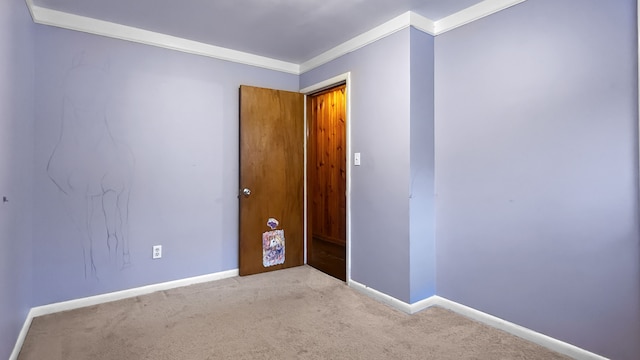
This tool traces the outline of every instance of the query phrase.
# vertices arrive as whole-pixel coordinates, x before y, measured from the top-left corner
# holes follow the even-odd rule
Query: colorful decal
[[[266,267],[282,264],[285,262],[285,243],[284,230],[271,230],[263,233],[262,239],[263,245],[263,266]]]
[[[278,227],[279,223],[279,221],[277,219],[273,218],[269,218],[267,222],[267,226],[268,226],[273,230],[274,230]]]

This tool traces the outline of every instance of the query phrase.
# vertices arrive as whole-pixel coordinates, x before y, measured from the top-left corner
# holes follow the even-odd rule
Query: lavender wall
[[[362,165],[351,169],[351,278],[356,281],[404,301],[410,301],[409,250],[409,212],[410,172],[409,168],[410,118],[410,30],[405,29],[303,74],[300,78],[300,89],[347,72],[351,71],[351,147],[353,152],[361,152]]]
[[[411,101],[410,108],[410,168],[411,178],[410,213],[410,304],[436,294],[435,233],[434,175],[435,165],[434,142],[434,37],[415,29],[411,28],[410,33],[411,74],[410,97]]]
[[[24,1],[18,0],[0,1],[0,249],[0,340],[0,358],[5,359],[9,357],[31,304],[32,265],[31,254],[32,201],[33,153],[33,93],[34,89],[33,58],[33,25]],[[5,195],[10,202],[3,203],[1,199]]]
[[[9,250],[0,255],[0,312],[14,315],[0,318],[0,357],[10,352],[28,307],[230,269],[237,267],[237,139],[238,85],[243,84],[297,90],[350,70],[352,76],[351,99],[352,150],[362,153],[362,166],[352,168],[352,279],[407,302],[415,302],[435,293],[450,299],[615,359],[635,359],[640,350],[640,248],[638,240],[637,69],[636,7],[634,1],[531,0],[435,38],[408,28],[346,55],[299,77],[117,40],[32,24],[21,0],[0,2],[0,162],[0,196],[7,194],[11,202],[0,205],[0,244]],[[151,245],[163,244],[164,259],[150,260]],[[432,193],[434,176],[438,196],[435,230]],[[31,110],[35,69],[35,114]],[[433,231],[438,242],[435,260]]]
[[[244,84],[290,90],[298,90],[297,76],[52,27],[38,26],[36,34],[36,74],[38,86],[36,91],[35,172],[36,214],[34,236],[34,304],[39,305],[237,268],[238,86]],[[163,259],[151,260],[151,247],[157,244],[163,245]]]
[[[638,229],[638,149],[636,1],[630,0],[607,2],[592,0],[531,0],[435,38],[436,115],[437,277],[439,295],[614,359],[637,359],[640,354],[640,256]]]

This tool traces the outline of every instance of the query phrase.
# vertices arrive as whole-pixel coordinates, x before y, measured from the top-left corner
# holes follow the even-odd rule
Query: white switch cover
[[[361,155],[358,151],[358,153],[354,153],[354,166],[360,166],[361,161]]]

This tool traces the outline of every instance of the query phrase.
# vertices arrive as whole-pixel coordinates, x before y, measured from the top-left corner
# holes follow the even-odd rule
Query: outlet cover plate
[[[152,258],[154,259],[158,259],[162,257],[162,246],[160,245],[154,245],[152,251]]]

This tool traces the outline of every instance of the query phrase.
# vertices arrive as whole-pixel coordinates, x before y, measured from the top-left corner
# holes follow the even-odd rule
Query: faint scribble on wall
[[[47,165],[47,174],[60,191],[64,202],[82,240],[82,251],[84,255],[84,277],[98,277],[98,267],[105,263],[122,268],[130,265],[128,226],[129,222],[129,201],[135,160],[129,147],[123,142],[114,137],[106,111],[109,99],[110,87],[110,77],[109,64],[104,58],[92,59],[86,53],[79,53],[74,59],[65,79],[62,116],[59,138],[54,148]]]

